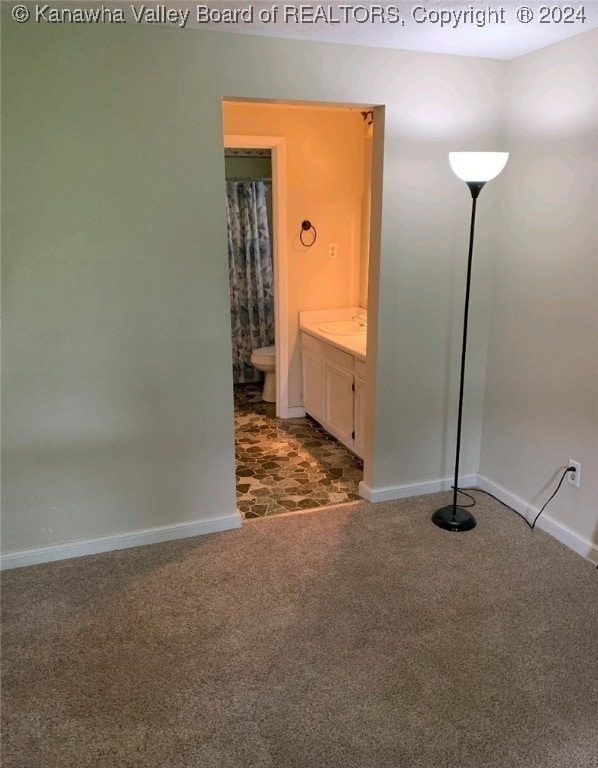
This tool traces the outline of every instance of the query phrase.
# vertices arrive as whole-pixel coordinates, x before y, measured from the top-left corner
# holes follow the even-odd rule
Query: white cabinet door
[[[327,360],[324,367],[324,378],[325,382],[324,397],[324,426],[339,440],[349,447],[353,448],[354,395],[353,388],[354,377],[353,373],[333,365]]]
[[[312,351],[313,350],[303,348],[302,353],[303,399],[305,411],[317,420],[321,422],[323,420],[324,404],[324,360],[323,356]]]
[[[364,454],[365,410],[365,382],[362,378],[355,377],[355,391],[354,434],[354,442],[353,451],[362,459]]]

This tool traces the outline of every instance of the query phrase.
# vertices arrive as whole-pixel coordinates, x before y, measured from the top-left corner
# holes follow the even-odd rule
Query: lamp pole
[[[449,154],[449,159],[453,170],[458,177],[465,181],[471,193],[472,203],[465,298],[461,355],[460,379],[455,464],[452,504],[437,510],[432,517],[434,524],[443,529],[456,532],[472,530],[477,525],[474,517],[467,509],[457,506],[464,392],[464,382],[466,358],[471,279],[476,210],[478,196],[486,182],[497,176],[503,170],[508,158],[508,153],[459,152]]]
[[[458,413],[453,494],[452,505],[437,510],[432,517],[433,522],[438,526],[445,529],[455,531],[464,531],[473,529],[476,525],[476,521],[473,515],[467,510],[457,506],[458,485],[464,392],[464,381],[467,345],[468,325],[473,249],[477,199],[485,182],[467,182],[472,198],[472,205],[469,244],[466,285],[463,326]]]

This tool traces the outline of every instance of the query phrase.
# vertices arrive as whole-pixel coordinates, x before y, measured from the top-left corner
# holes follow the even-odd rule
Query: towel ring
[[[301,224],[301,229],[299,237],[302,244],[306,247],[311,247],[316,241],[317,233],[315,228],[309,220],[304,220]],[[311,242],[305,242],[304,237],[304,233],[309,231],[313,229],[313,233]]]

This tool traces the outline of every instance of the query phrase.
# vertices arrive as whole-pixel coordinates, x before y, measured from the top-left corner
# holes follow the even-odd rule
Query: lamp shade
[[[451,152],[449,155],[449,162],[454,173],[462,180],[466,182],[486,182],[498,176],[505,166],[509,155],[507,152]]]

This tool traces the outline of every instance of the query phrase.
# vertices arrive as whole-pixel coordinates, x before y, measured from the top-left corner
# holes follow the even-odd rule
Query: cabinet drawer
[[[324,354],[324,342],[302,331],[301,338],[301,342],[302,348],[313,351],[322,355]]]
[[[326,350],[326,359],[331,361],[340,367],[348,371],[353,371],[354,358],[351,354],[332,346],[327,345]]]
[[[366,365],[367,364],[363,361],[355,359],[355,376],[365,380]]]

